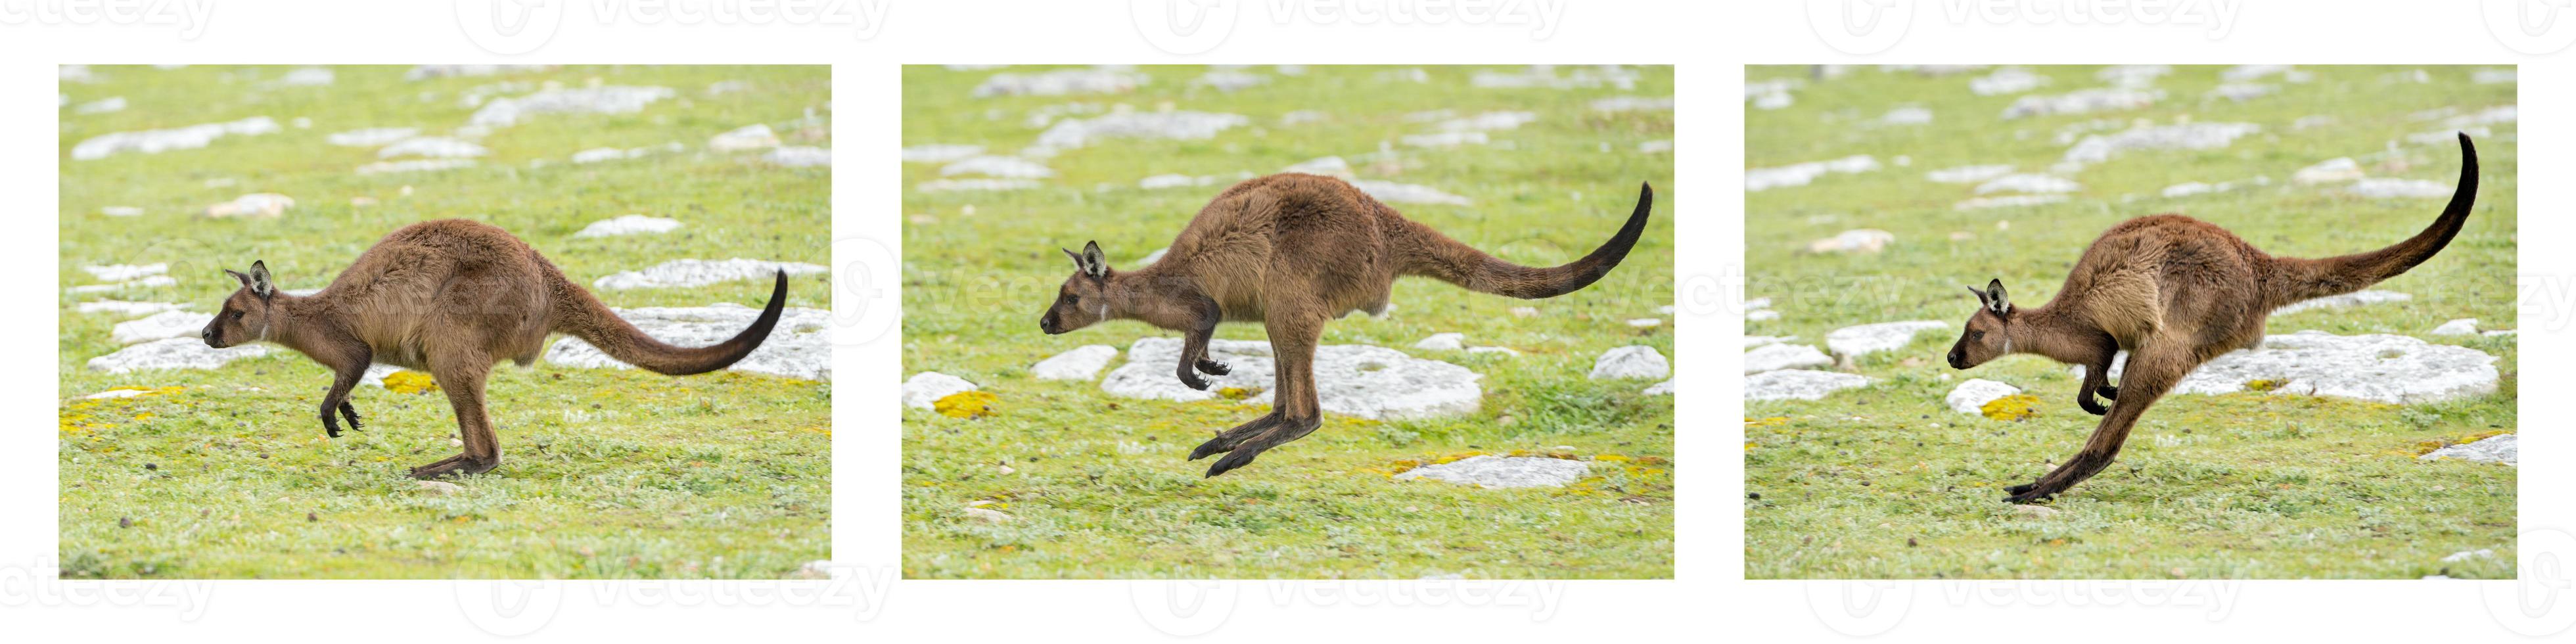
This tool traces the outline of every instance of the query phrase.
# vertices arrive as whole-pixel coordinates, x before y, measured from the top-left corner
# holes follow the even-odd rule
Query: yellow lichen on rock
[[[1240,387],[1224,387],[1216,390],[1215,394],[1220,397],[1230,400],[1244,400],[1252,397],[1256,392]]]
[[[977,418],[994,413],[992,407],[999,400],[996,395],[981,391],[964,391],[941,398],[934,402],[934,409],[937,413],[954,418],[969,419]]]
[[[437,384],[431,375],[417,371],[403,370],[386,375],[382,381],[385,389],[398,393],[413,394],[438,390]]]
[[[2021,394],[2002,397],[1988,402],[1979,408],[1983,416],[1996,420],[2018,421],[2037,414],[2039,399],[2036,395]]]
[[[2245,390],[2260,392],[2265,392],[2274,391],[2287,383],[2282,380],[2260,379],[2247,381],[2244,385]]]

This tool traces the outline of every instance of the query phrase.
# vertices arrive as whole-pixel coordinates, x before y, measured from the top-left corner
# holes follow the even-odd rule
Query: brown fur
[[[2411,238],[2375,251],[2321,259],[2271,257],[2216,225],[2177,215],[2157,215],[2128,220],[2104,232],[2085,252],[2054,299],[2036,308],[2014,308],[1998,279],[1976,293],[1982,304],[1947,357],[1954,368],[1966,369],[2009,353],[2030,353],[2085,367],[2084,381],[2077,391],[2078,406],[2104,417],[2079,453],[2035,482],[2009,488],[2014,503],[2048,498],[2095,474],[2111,462],[2141,414],[2195,367],[2226,352],[2259,345],[2269,313],[2279,307],[2312,298],[2355,291],[2402,273],[2436,255],[2461,230],[2473,204],[2478,183],[2476,153],[2468,136],[2459,136],[2463,161],[2455,193],[2437,220]],[[2116,351],[2130,351],[2120,388],[2108,387],[2107,373]],[[2091,398],[2096,391],[2115,401],[2106,410]]]
[[[1531,299],[1567,294],[1593,283],[1619,263],[1641,235],[1652,206],[1652,186],[1643,186],[1636,208],[1612,239],[1579,260],[1553,268],[1524,267],[1495,258],[1408,219],[1343,180],[1294,172],[1251,179],[1227,188],[1195,216],[1156,264],[1134,271],[1114,271],[1094,242],[1072,256],[1078,266],[1040,322],[1041,330],[1056,335],[1109,319],[1132,319],[1186,334],[1176,375],[1185,385],[1204,390],[1210,384],[1197,373],[1225,375],[1229,368],[1206,358],[1207,343],[1219,321],[1262,322],[1271,340],[1277,366],[1274,408],[1268,414],[1224,432],[1195,449],[1190,460],[1231,451],[1207,470],[1211,477],[1247,464],[1265,450],[1306,436],[1322,423],[1311,363],[1324,323],[1354,310],[1383,313],[1396,277],[1428,276],[1481,292]]]
[[[657,341],[626,322],[519,239],[497,227],[469,220],[439,220],[408,225],[382,238],[320,292],[302,298],[277,291],[263,262],[255,262],[250,273],[226,271],[242,283],[200,335],[209,345],[220,348],[253,341],[272,341],[302,353],[335,371],[335,378],[319,409],[328,436],[339,436],[335,410],[356,430],[361,423],[348,398],[369,364],[381,363],[430,372],[456,411],[463,454],[413,469],[415,478],[482,473],[498,465],[500,454],[484,400],[484,381],[491,366],[506,358],[526,367],[538,357],[550,332],[577,336],[624,362],[659,373],[685,375],[721,369],[744,357],[764,341],[782,312],[787,278],[779,272],[769,303],[750,328],[723,343],[703,348],[679,348]]]

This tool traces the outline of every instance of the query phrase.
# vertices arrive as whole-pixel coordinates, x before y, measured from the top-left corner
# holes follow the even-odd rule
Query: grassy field
[[[2326,578],[2511,577],[2514,567],[2516,469],[2494,464],[2414,459],[2440,444],[2516,430],[2517,347],[2514,337],[2428,335],[2448,318],[2480,318],[2482,328],[2515,328],[2516,134],[2510,121],[2481,126],[2482,191],[2465,231],[2431,262],[2373,288],[2412,294],[2412,301],[2273,316],[2268,332],[2397,333],[2500,355],[2501,389],[2490,396],[2405,407],[2329,398],[2254,394],[2167,396],[2144,415],[2115,465],[2051,502],[2057,516],[2027,519],[1999,499],[2074,452],[2097,421],[2070,402],[2077,381],[2065,367],[2036,356],[2006,357],[1961,374],[1942,363],[1955,328],[1922,333],[1904,350],[1865,355],[1850,367],[1875,382],[1816,401],[1746,402],[1746,576],[1757,578]],[[2469,68],[2311,67],[2304,82],[2278,74],[2252,81],[2278,90],[2243,102],[2211,95],[2225,67],[2177,67],[2154,83],[2166,96],[2149,108],[2000,120],[2015,95],[1975,96],[1969,78],[1863,68],[1840,78],[1812,80],[1806,67],[1750,68],[1748,82],[1800,79],[1788,108],[1747,110],[1747,168],[1764,168],[1868,154],[1885,167],[1747,194],[1749,297],[1772,297],[1778,319],[1747,322],[1747,333],[1819,343],[1829,330],[1853,324],[1918,319],[1964,321],[1977,304],[1961,287],[2000,278],[2021,305],[2046,303],[2091,238],[2126,218],[2173,211],[2219,224],[2274,255],[2319,257],[2379,248],[2417,232],[2441,211],[2442,198],[2368,198],[2290,181],[2293,171],[2336,157],[2353,157],[2371,175],[2453,184],[2459,162],[2456,144],[2407,142],[2408,135],[2454,130],[2447,117],[2516,103],[2514,83],[2475,83]],[[1977,185],[1929,182],[1927,170],[2006,163],[2023,172],[2046,172],[2082,134],[2185,121],[2254,123],[2262,129],[2221,149],[2132,151],[2066,176],[2082,185],[2064,203],[1958,211]],[[2018,423],[1950,412],[1942,396],[1971,376],[2016,383],[2042,399],[2040,414]],[[1807,254],[1807,242],[1859,227],[1889,230],[1897,241],[1878,254]],[[2092,67],[2038,67],[2045,95],[2103,86]],[[2166,186],[2257,178],[2270,183],[2210,194],[2165,198]],[[1904,104],[1930,109],[1933,122],[1908,126],[1874,122]],[[2483,549],[2494,555],[2444,563],[2446,554]]]
[[[1129,93],[975,98],[971,89],[998,71],[907,67],[903,92],[905,145],[974,144],[1007,156],[1040,134],[1032,115],[1170,109],[1245,115],[1250,122],[1202,140],[1116,139],[1046,158],[1055,175],[1023,190],[922,192],[916,186],[942,177],[940,163],[905,164],[904,373],[935,371],[967,378],[998,397],[995,414],[966,420],[912,408],[904,411],[904,575],[915,578],[1169,578],[1182,577],[1389,578],[1454,575],[1476,578],[1669,578],[1673,568],[1672,397],[1640,394],[1652,381],[1586,379],[1595,357],[1613,347],[1640,343],[1672,356],[1671,324],[1674,213],[1680,212],[1670,152],[1639,152],[1640,143],[1671,140],[1671,110],[1598,111],[1591,101],[1614,96],[1670,97],[1674,86],[1670,68],[1639,68],[1631,86],[1499,89],[1471,85],[1473,72],[1523,73],[1519,68],[1245,70],[1269,81],[1231,93],[1196,83],[1205,67],[1142,68],[1151,81]],[[1057,337],[1041,334],[1036,322],[1073,266],[1058,250],[1097,240],[1120,268],[1167,244],[1199,207],[1241,173],[1265,174],[1329,154],[1347,158],[1360,178],[1428,185],[1472,200],[1473,206],[1393,204],[1407,216],[1507,259],[1538,266],[1566,262],[1601,244],[1632,206],[1639,180],[1660,188],[1651,228],[1622,266],[1582,292],[1535,302],[1483,295],[1425,279],[1398,282],[1389,318],[1350,317],[1326,326],[1325,344],[1372,344],[1460,364],[1484,375],[1481,412],[1444,419],[1378,422],[1331,415],[1313,435],[1269,452],[1251,467],[1208,480],[1186,454],[1204,439],[1266,410],[1222,400],[1181,403],[1114,398],[1093,382],[1035,380],[1028,365],[1086,343],[1124,348],[1140,337],[1175,335],[1135,322],[1111,322]],[[1568,487],[1495,490],[1388,478],[1415,463],[1474,453],[1526,451],[1595,458],[1588,477]],[[1493,111],[1533,111],[1534,122],[1490,133],[1491,143],[1449,148],[1407,147],[1399,137],[1431,131],[1436,109],[1466,118]],[[1465,332],[1469,344],[1514,347],[1520,357],[1412,350],[1413,342],[1439,332]],[[1160,174],[1224,177],[1202,186],[1146,190],[1138,180]],[[1226,324],[1217,338],[1265,340],[1260,325]],[[996,525],[966,516],[975,502],[1016,518]],[[1666,317],[1664,326],[1631,328],[1625,319]],[[1321,119],[1282,118],[1309,109]],[[1594,71],[1556,70],[1562,80]]]
[[[751,124],[771,124],[790,145],[830,146],[817,115],[828,115],[829,71],[821,67],[719,68],[576,67],[485,76],[404,80],[406,67],[340,67],[329,86],[282,86],[290,68],[97,67],[90,82],[64,81],[61,91],[73,106],[121,95],[123,111],[62,114],[61,286],[98,283],[80,266],[166,262],[177,284],[62,297],[60,341],[60,550],[64,577],[263,578],[482,578],[781,577],[829,554],[830,383],[730,372],[676,379],[637,370],[500,366],[486,387],[505,458],[497,471],[456,481],[463,489],[447,497],[417,491],[406,469],[453,454],[454,414],[443,394],[360,387],[353,398],[367,429],[327,440],[312,413],[332,377],[326,369],[284,348],[215,369],[109,374],[87,368],[87,360],[118,350],[109,329],[130,316],[75,312],[76,303],[99,299],[184,303],[210,314],[238,284],[219,271],[264,259],[284,289],[319,288],[382,235],[409,222],[462,216],[500,225],[531,243],[578,283],[679,258],[752,258],[827,264],[829,167],[787,168],[705,149],[708,137]],[[420,127],[424,136],[445,135],[467,123],[466,95],[519,96],[552,85],[596,84],[671,87],[677,94],[631,114],[542,114],[480,137],[490,154],[465,170],[358,175],[353,169],[377,160],[376,148],[326,145],[325,134],[375,127]],[[280,132],[220,138],[203,148],[77,160],[73,145],[100,134],[228,121],[271,116]],[[703,287],[600,292],[612,307],[761,304],[767,285],[736,281]],[[212,219],[197,214],[208,205],[258,191],[290,195],[297,205],[277,219]],[[573,239],[584,224],[629,213],[682,220],[671,234]],[[579,150],[674,143],[688,150],[586,165],[567,162]],[[827,277],[792,279],[788,306],[829,308]],[[153,388],[154,394],[96,401],[83,396],[112,388]],[[140,216],[106,217],[103,207],[140,207]]]

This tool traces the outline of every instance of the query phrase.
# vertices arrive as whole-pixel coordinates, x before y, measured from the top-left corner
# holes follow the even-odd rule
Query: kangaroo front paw
[[[1210,382],[1187,369],[1183,369],[1176,375],[1182,384],[1196,390],[1205,390],[1209,388]]]
[[[334,414],[333,410],[327,409],[321,412],[320,417],[322,423],[329,438],[336,438],[341,435],[341,431],[338,425],[338,419]]]
[[[2089,395],[2079,393],[2077,400],[2079,407],[2090,414],[2099,416],[2107,413],[2108,407],[2095,400]]]
[[[363,427],[358,414],[350,403],[344,402],[337,408],[347,423],[350,430],[355,431],[363,431]]]
[[[2051,497],[2057,490],[2052,489],[2042,486],[2043,481],[2035,481],[2032,483],[2017,485],[2007,488],[2009,496],[2003,501],[2014,504],[2025,504],[2045,500]]]
[[[1200,359],[1196,361],[1196,370],[1212,375],[1228,375],[1230,372],[1230,366],[1224,363],[1206,359]]]
[[[2117,391],[2117,387],[2111,386],[2102,386],[2096,388],[2096,392],[2104,399],[2116,400]]]

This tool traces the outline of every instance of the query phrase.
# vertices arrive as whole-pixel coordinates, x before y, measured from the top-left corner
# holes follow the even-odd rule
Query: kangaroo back
[[[777,273],[771,297],[761,313],[748,329],[717,345],[695,348],[676,347],[651,337],[617,316],[586,289],[566,279],[557,267],[539,257],[539,262],[554,300],[553,331],[569,334],[588,342],[613,358],[655,372],[670,375],[691,375],[726,368],[755,350],[772,331],[783,311],[788,279],[782,270]]]
[[[1549,298],[1578,290],[1594,283],[1622,261],[1641,235],[1651,211],[1653,193],[1650,184],[1643,184],[1634,212],[1611,239],[1582,258],[1560,266],[1545,268],[1528,267],[1507,262],[1450,238],[1419,223],[1403,219],[1398,234],[1406,243],[1399,246],[1399,274],[1432,277],[1475,291],[1525,299]]]
[[[2275,307],[2313,298],[2353,292],[2403,273],[2429,259],[2445,247],[2463,227],[2473,205],[2478,184],[2478,166],[2475,150],[2470,138],[2463,132],[2458,136],[2463,159],[2455,193],[2439,217],[2416,235],[2390,246],[2368,252],[2318,259],[2277,258],[2269,288],[2270,304]]]

